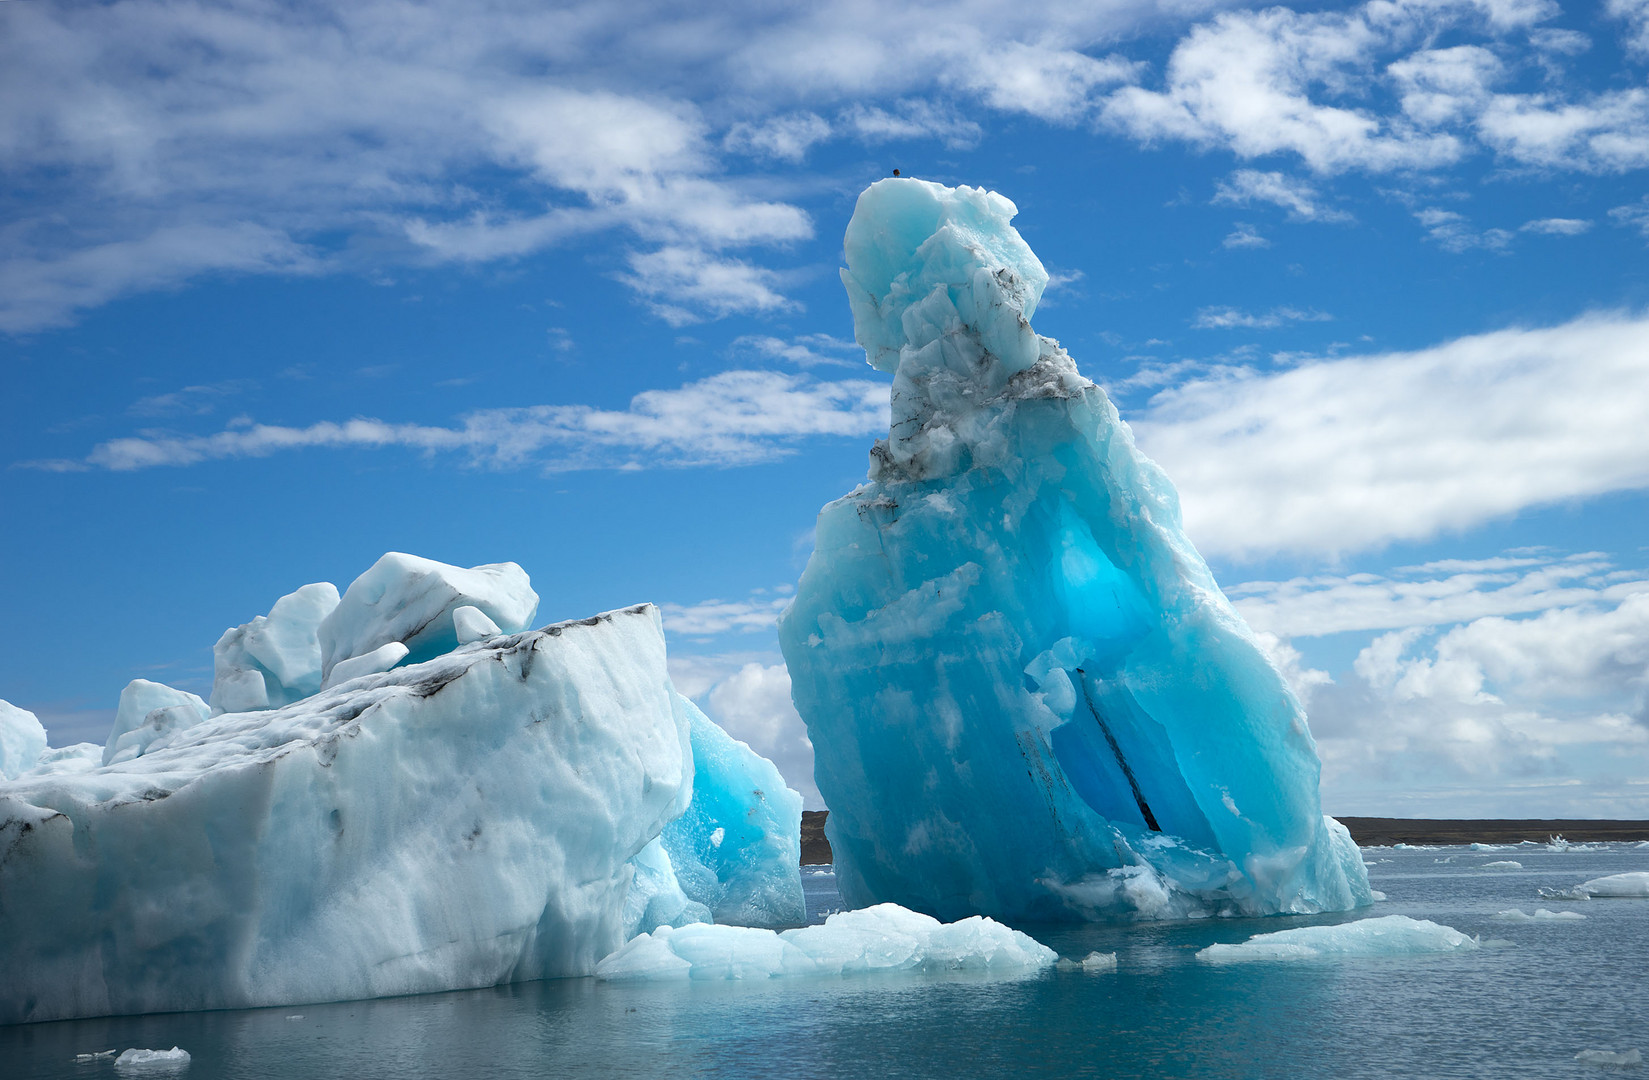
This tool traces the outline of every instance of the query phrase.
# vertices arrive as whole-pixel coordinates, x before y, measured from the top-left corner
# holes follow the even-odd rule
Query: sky
[[[1034,325],[1064,344],[1179,486],[1189,534],[1309,709],[1331,814],[1649,818],[1649,0],[1396,0],[1287,7],[1181,2],[542,3],[21,0],[0,4],[0,695],[40,715],[55,745],[104,739],[122,686],[142,676],[207,695],[216,638],[308,581],[347,583],[391,549],[460,564],[518,561],[542,596],[542,623],[652,600],[663,608],[675,682],[821,807],[773,625],[810,553],[816,511],[863,480],[871,441],[886,430],[888,379],[864,365],[836,271],[857,192],[890,172],[1001,191],[1052,278]]]

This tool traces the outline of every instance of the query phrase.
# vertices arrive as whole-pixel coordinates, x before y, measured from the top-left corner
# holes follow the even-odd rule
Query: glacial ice
[[[1641,1051],[1633,1049],[1622,1052],[1588,1049],[1577,1052],[1574,1059],[1579,1062],[1605,1068],[1635,1068],[1642,1064],[1643,1058]]]
[[[196,695],[151,680],[135,679],[121,693],[115,719],[100,762],[105,765],[141,756],[157,740],[193,726],[209,716],[208,704]]]
[[[723,731],[686,698],[679,699],[689,718],[694,769],[692,800],[683,814],[665,827],[662,838],[684,895],[708,908],[717,922],[760,927],[795,926],[807,920],[800,874],[801,795],[788,787],[775,765]]]
[[[1481,869],[1514,869],[1519,870],[1523,869],[1521,862],[1510,860],[1500,860],[1486,863],[1482,865]]]
[[[319,625],[318,632],[323,680],[342,661],[368,654],[392,642],[400,642],[410,650],[405,662],[418,663],[459,646],[455,611],[463,606],[477,609],[506,634],[526,630],[536,613],[539,599],[523,569],[513,562],[478,566],[468,570],[411,555],[389,552],[350,585],[337,605]]]
[[[322,667],[318,631],[323,620],[339,605],[338,588],[327,582],[308,584],[276,601],[268,614],[224,632],[214,647],[214,680],[210,702],[214,713],[238,712],[283,706],[317,693],[322,687]]]
[[[668,681],[659,612],[644,606],[477,643],[276,709],[212,717],[157,742],[136,758],[69,775],[26,774],[0,788],[0,1023],[106,1014],[270,1005],[434,991],[589,972],[620,943],[631,859],[681,813],[692,791],[689,721]]]
[[[157,1072],[177,1070],[185,1067],[191,1062],[191,1054],[175,1046],[169,1050],[157,1050],[133,1048],[125,1050],[114,1061],[115,1069],[123,1071]]]
[[[1569,911],[1554,911],[1544,908],[1537,908],[1533,914],[1524,913],[1521,909],[1515,908],[1498,912],[1492,918],[1498,921],[1513,922],[1556,921],[1577,921],[1586,919],[1585,914]]]
[[[797,708],[809,727],[842,897],[854,907],[887,900],[949,919],[974,912],[1027,919],[1342,911],[1372,901],[1360,855],[1348,833],[1319,809],[1319,760],[1300,705],[1182,531],[1175,490],[1159,468],[1140,453],[1105,392],[1083,377],[1060,345],[1029,326],[1048,275],[1011,224],[1015,205],[991,191],[890,178],[864,191],[846,233],[843,275],[859,340],[872,366],[893,373],[891,432],[872,447],[869,480],[820,512],[814,552],[779,630]]]
[[[47,733],[35,714],[0,699],[0,778],[11,779],[34,767],[47,746]]]
[[[1113,972],[1117,970],[1118,962],[1116,953],[1102,953],[1095,950],[1079,961],[1063,958],[1058,961],[1056,966],[1058,970],[1066,972],[1080,972],[1091,974]]]
[[[1037,972],[1056,964],[1056,954],[1029,936],[979,915],[948,924],[892,904],[833,914],[823,924],[780,931],[723,925],[691,925],[639,935],[600,963],[595,974],[603,980],[730,980],[793,976],[838,976],[877,972],[921,972],[970,971],[1009,974]]]
[[[1256,935],[1239,944],[1214,944],[1197,952],[1197,958],[1212,963],[1256,961],[1280,961],[1399,956],[1454,952],[1478,948],[1480,941],[1445,925],[1400,915],[1389,915],[1329,926],[1310,926]]]
[[[1627,872],[1589,880],[1568,889],[1541,888],[1539,892],[1542,897],[1553,899],[1582,900],[1597,898],[1649,898],[1649,872]]]

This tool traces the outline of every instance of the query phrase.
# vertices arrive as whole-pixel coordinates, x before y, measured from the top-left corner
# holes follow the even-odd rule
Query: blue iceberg
[[[1010,222],[1017,208],[996,192],[893,178],[864,191],[846,232],[844,280],[859,341],[872,365],[893,375],[891,432],[872,447],[868,481],[820,512],[814,552],[779,630],[797,708],[809,727],[842,898],[853,907],[888,901],[948,919],[976,913],[1029,920],[1340,911],[1372,902],[1365,870],[1347,831],[1320,811],[1318,759],[1302,708],[1183,532],[1175,488],[1140,450],[1103,390],[1079,374],[1066,350],[1029,324],[1048,275]]]

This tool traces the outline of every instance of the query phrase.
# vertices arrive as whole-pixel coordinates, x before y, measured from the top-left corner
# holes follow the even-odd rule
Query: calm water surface
[[[1065,956],[1116,950],[1120,970],[1103,975],[1053,973],[1018,979],[876,976],[710,984],[626,985],[579,979],[399,999],[241,1011],[144,1016],[0,1027],[0,1079],[170,1076],[73,1063],[74,1054],[112,1048],[181,1046],[193,1055],[190,1078],[429,1077],[915,1077],[1034,1076],[1221,1078],[1416,1078],[1605,1077],[1609,1073],[1572,1060],[1579,1049],[1649,1049],[1649,900],[1541,901],[1536,890],[1629,870],[1649,870],[1649,850],[1616,843],[1568,850],[1364,849],[1372,882],[1390,898],[1368,913],[1424,917],[1508,943],[1457,956],[1212,967],[1194,959],[1195,951],[1213,942],[1347,917],[1201,921],[1163,925],[1021,927]],[[1581,911],[1586,921],[1516,924],[1490,920],[1493,913],[1513,907]],[[810,868],[804,879],[815,918],[841,904],[829,873]],[[1498,858],[1520,861],[1524,870],[1483,870]]]

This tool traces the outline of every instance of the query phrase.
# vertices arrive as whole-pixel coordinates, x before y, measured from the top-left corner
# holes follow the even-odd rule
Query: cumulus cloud
[[[1256,248],[1270,247],[1270,241],[1258,232],[1255,227],[1249,224],[1238,222],[1231,233],[1226,236],[1223,241],[1223,246],[1229,249]]]
[[[1520,231],[1553,236],[1573,236],[1580,235],[1590,230],[1593,224],[1590,220],[1554,217],[1528,221],[1522,226]]]
[[[1310,361],[1279,373],[1230,368],[1161,392],[1131,421],[1142,449],[1164,465],[1180,491],[1187,528],[1199,547],[1211,553],[1242,558],[1290,551],[1328,557],[1467,528],[1535,506],[1649,487],[1649,442],[1642,437],[1641,401],[1649,399],[1649,318],[1623,314],[1597,314],[1545,329],[1510,329],[1463,338],[1420,351]]]
[[[464,453],[474,465],[499,468],[537,467],[547,470],[742,465],[786,456],[800,438],[823,435],[862,437],[886,430],[889,421],[886,385],[872,380],[823,381],[806,375],[735,369],[671,390],[652,390],[636,395],[625,410],[608,410],[579,405],[546,405],[476,411],[451,427],[387,422],[371,418],[321,422],[302,427],[260,424],[245,419],[209,436],[148,432],[99,444],[84,460],[31,462],[37,468],[133,470],[318,448],[405,448],[427,453]]]

